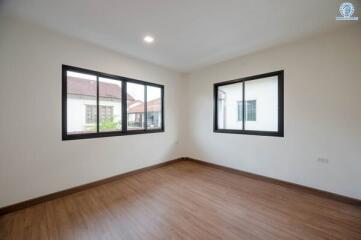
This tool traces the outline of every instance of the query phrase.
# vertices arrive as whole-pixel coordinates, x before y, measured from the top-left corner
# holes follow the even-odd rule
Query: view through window
[[[89,70],[81,69],[68,66],[63,66],[63,139],[70,139],[118,135],[163,131],[163,92],[164,87],[161,85],[100,73]]]
[[[217,83],[214,85],[215,91],[215,108],[214,131],[216,132],[249,134],[273,136],[283,136],[283,71],[279,71],[225,82]]]

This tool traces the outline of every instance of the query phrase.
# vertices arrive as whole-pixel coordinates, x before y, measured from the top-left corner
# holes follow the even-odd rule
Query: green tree
[[[101,121],[99,125],[99,130],[102,131],[113,130],[120,129],[121,127],[121,122],[119,121],[117,122],[112,119],[106,119],[102,121]],[[89,131],[96,131],[96,125],[91,125],[93,126],[88,126],[86,129]]]
[[[104,131],[105,130],[110,130],[119,129],[121,126],[120,122],[114,122],[113,119],[107,119],[105,120],[100,122],[99,127],[99,129]]]

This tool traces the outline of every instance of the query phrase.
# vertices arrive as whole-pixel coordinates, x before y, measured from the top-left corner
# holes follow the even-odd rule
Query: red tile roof
[[[161,110],[161,102],[159,97],[158,99],[156,99],[152,100],[147,103],[147,111],[150,112],[156,112]],[[144,112],[144,104],[143,102],[139,102],[141,103],[134,106],[130,106],[128,109],[128,113],[137,113]]]
[[[96,96],[96,81],[92,80],[82,79],[74,77],[68,77],[67,80],[67,93],[70,94],[89,96]],[[99,97],[121,99],[121,88],[119,85],[108,83],[103,82],[99,82]],[[127,100],[135,101],[134,100],[134,98],[128,94],[127,96]]]

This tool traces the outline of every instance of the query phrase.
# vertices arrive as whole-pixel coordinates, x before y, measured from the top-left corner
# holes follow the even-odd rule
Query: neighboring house
[[[68,131],[73,133],[82,132],[94,132],[97,119],[96,111],[97,113],[96,102],[96,81],[80,78],[72,77],[68,77],[67,84],[67,103]],[[99,118],[100,122],[109,121],[116,123],[121,127],[121,106],[122,108],[121,99],[121,86],[114,84],[99,81]],[[131,105],[134,100],[132,96],[128,95],[127,98],[128,105]],[[84,116],[81,118],[78,116]]]
[[[160,128],[161,126],[161,102],[160,98],[158,98],[147,102],[147,122],[148,128]],[[131,105],[128,109],[128,126],[141,128],[144,117],[144,103],[140,101],[136,101],[135,103]],[[130,124],[135,124],[133,125]]]
[[[127,120],[128,118],[128,128],[133,129],[141,129],[143,128],[144,118],[144,102],[139,100],[136,100],[133,102],[129,104],[127,110],[128,115]],[[134,109],[138,109],[134,111],[131,110]]]
[[[92,80],[68,76],[67,81],[67,119],[68,117],[67,126],[69,133],[90,132],[95,132],[96,130],[97,113],[96,100],[96,81]],[[106,82],[99,81],[99,112],[100,130],[121,130],[122,109],[121,96],[122,90],[120,85]],[[131,95],[127,94],[128,118],[128,128],[138,129],[143,128],[144,118],[144,102],[134,99]],[[159,98],[148,102],[147,106],[148,112],[148,128],[160,128],[161,124],[161,103]],[[102,123],[111,122],[113,124],[112,129],[102,129]]]

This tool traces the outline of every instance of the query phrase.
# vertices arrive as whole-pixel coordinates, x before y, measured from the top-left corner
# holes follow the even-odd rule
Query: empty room
[[[211,240],[215,239],[234,240],[322,239],[361,240],[361,0],[147,0],[0,0],[0,240],[165,240],[172,239]]]

